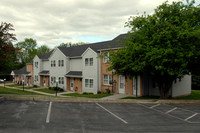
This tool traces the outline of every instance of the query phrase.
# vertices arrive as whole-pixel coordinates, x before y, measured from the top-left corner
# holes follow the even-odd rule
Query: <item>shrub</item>
[[[106,89],[106,94],[110,94],[110,89]]]
[[[84,95],[93,95],[93,93],[83,92]]]
[[[39,87],[37,85],[33,85],[34,89],[35,88]]]
[[[59,87],[58,88],[56,87],[49,87],[49,90],[54,90],[55,92],[57,88],[57,91],[61,91],[61,92],[65,90]]]

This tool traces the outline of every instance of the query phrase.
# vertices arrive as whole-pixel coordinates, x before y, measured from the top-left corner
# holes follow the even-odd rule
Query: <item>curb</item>
[[[5,100],[13,100],[30,101],[45,101],[62,102],[79,102],[96,103],[150,103],[159,104],[157,103],[166,104],[200,104],[200,100],[142,100],[124,99],[103,99],[79,98],[66,97],[66,98],[46,96],[42,96],[28,95],[1,95],[0,97],[0,101]]]

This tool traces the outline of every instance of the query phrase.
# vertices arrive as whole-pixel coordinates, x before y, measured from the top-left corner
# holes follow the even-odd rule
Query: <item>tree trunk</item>
[[[169,76],[164,75],[166,76],[160,76],[157,78],[157,82],[159,89],[160,95],[160,99],[168,99],[169,97],[169,93],[170,89],[172,86],[172,84],[175,79],[175,77],[173,76],[167,75]]]

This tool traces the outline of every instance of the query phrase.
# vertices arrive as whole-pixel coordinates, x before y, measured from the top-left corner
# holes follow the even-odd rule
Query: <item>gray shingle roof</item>
[[[122,41],[123,41],[125,37],[128,37],[128,34],[122,34],[118,36],[117,37],[110,41],[99,42],[90,44],[82,45],[78,46],[66,47],[58,47],[63,53],[64,54],[69,57],[81,56],[85,51],[88,47],[89,47],[95,51],[96,52],[98,52],[98,50],[105,49],[109,49],[123,47],[123,44],[119,42]]]
[[[19,75],[28,74],[31,72],[27,72],[26,66],[24,66],[24,67],[18,70],[15,70],[13,71],[15,75]]]
[[[41,75],[49,75],[49,70],[44,70],[39,73]]]
[[[77,77],[81,77],[82,75],[82,71],[71,71],[67,73],[66,76],[68,76],[73,77],[71,76]]]
[[[52,49],[50,52],[43,54],[37,56],[41,59],[48,59],[52,53],[53,51]]]
[[[33,60],[31,60],[31,61],[26,64],[33,64]]]

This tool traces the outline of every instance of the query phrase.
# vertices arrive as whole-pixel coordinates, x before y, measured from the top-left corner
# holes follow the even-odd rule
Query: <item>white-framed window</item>
[[[39,76],[35,75],[35,81],[38,81],[38,77]]]
[[[59,84],[64,84],[64,77],[59,77]]]
[[[38,62],[35,62],[35,68],[38,68]]]
[[[92,65],[93,67],[93,58],[88,59],[91,60],[89,62],[91,67]]]
[[[58,60],[58,65],[59,67],[63,67],[64,65],[64,60]]]
[[[56,61],[55,60],[51,60],[51,67],[56,67]]]
[[[93,58],[85,58],[85,66],[93,66]]]
[[[85,79],[85,87],[88,88],[93,88],[93,79]]]
[[[104,63],[105,63],[109,62],[109,58],[110,54],[109,52],[105,52],[104,55],[103,59]]]
[[[51,81],[52,85],[54,83],[56,83],[56,77],[51,77]]]
[[[104,85],[111,85],[112,81],[112,75],[106,75],[106,73],[103,77],[103,81]]]
[[[88,66],[89,62],[88,58],[85,58],[85,66]]]

